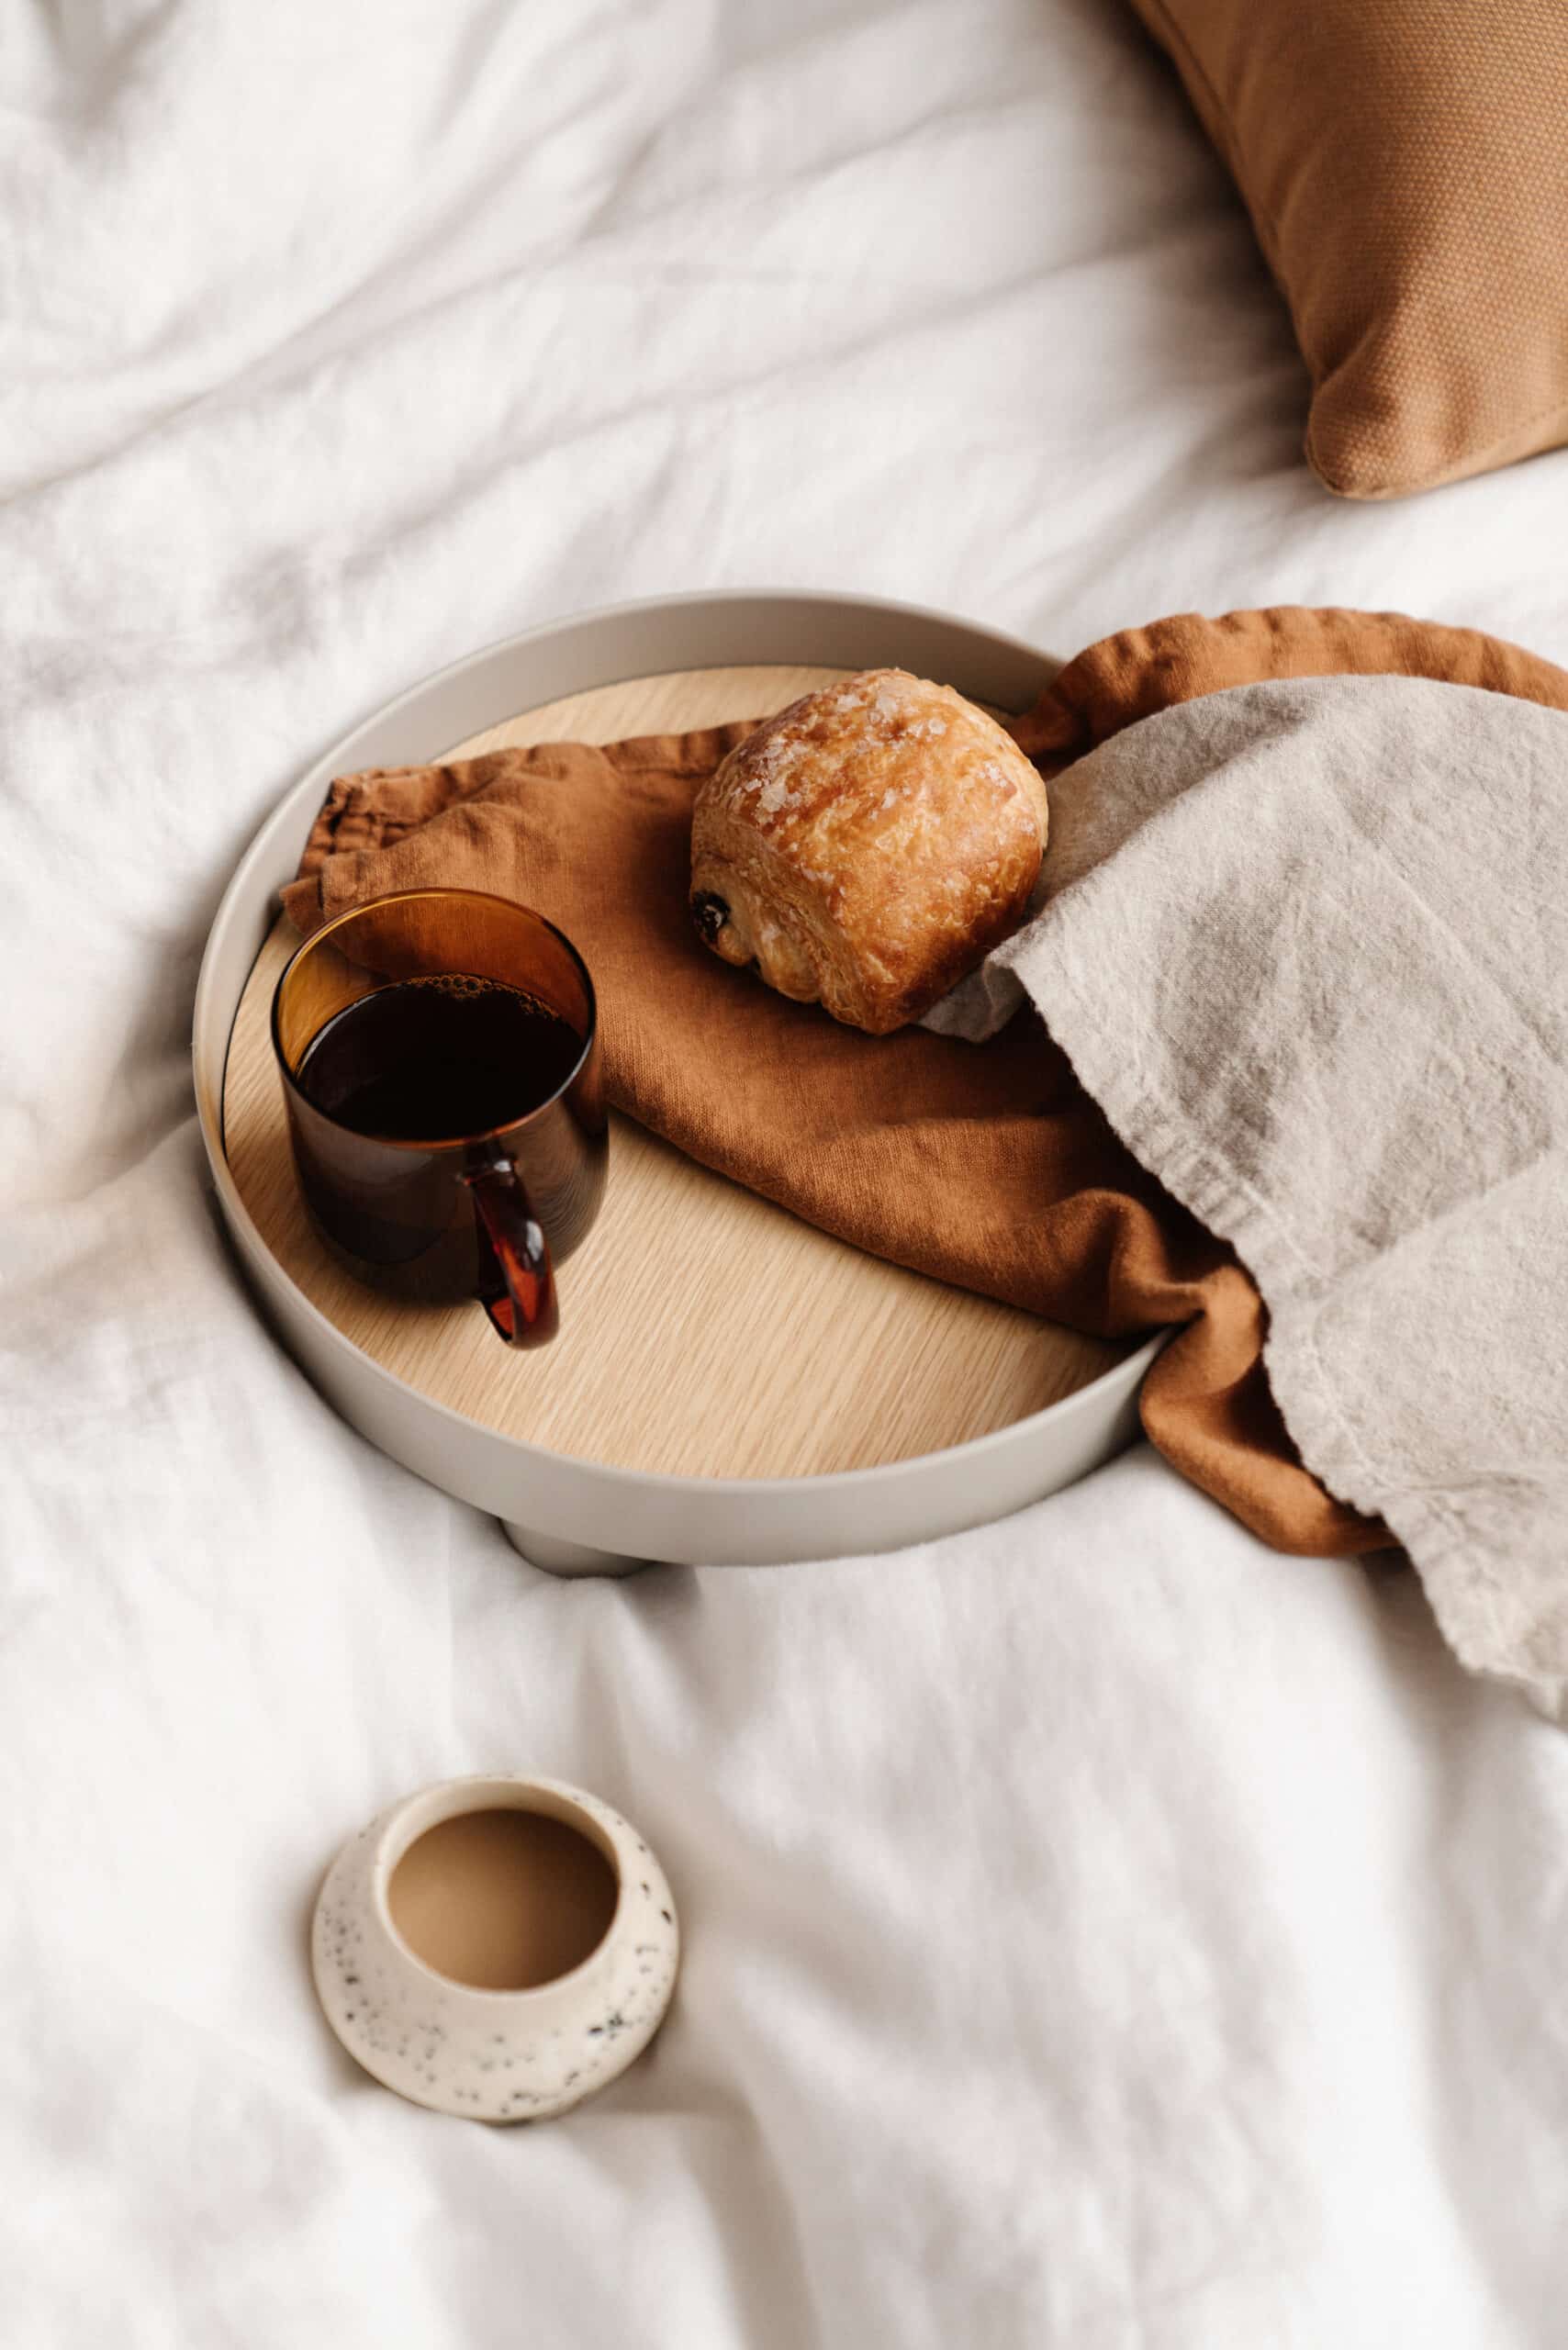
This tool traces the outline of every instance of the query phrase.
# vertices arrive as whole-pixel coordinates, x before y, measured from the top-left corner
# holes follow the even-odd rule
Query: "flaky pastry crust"
[[[879,1035],[919,1018],[1021,921],[1037,878],[1048,824],[1044,784],[998,722],[953,690],[894,668],[866,672],[798,699],[734,749],[700,789],[694,806],[690,904],[700,934],[728,963],[755,966],[766,983],[791,999],[820,1002],[837,1020]]]

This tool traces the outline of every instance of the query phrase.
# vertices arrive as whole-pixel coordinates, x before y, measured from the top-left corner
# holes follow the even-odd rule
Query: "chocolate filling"
[[[716,893],[702,891],[695,894],[690,901],[690,908],[695,926],[706,944],[713,944],[729,921],[730,910],[726,901]]]

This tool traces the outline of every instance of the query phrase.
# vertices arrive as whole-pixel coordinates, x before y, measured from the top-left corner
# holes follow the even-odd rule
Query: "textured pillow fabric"
[[[1354,498],[1391,498],[1501,465],[1568,441],[1568,0],[1133,0],[1139,15],[1174,60],[1193,103],[1236,179],[1291,312],[1314,385],[1305,454],[1328,489]]]

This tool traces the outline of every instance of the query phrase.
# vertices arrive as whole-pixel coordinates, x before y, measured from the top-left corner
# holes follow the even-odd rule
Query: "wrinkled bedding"
[[[375,1455],[319,1401],[257,1319],[214,1225],[188,1088],[195,968],[225,878],[263,814],[325,743],[396,690],[471,647],[554,614],[635,594],[745,582],[848,588],[949,606],[1063,652],[1162,610],[1296,601],[1418,609],[1568,656],[1568,454],[1384,509],[1334,505],[1299,463],[1305,377],[1246,222],[1167,71],[1109,0],[550,6],[56,5],[17,17],[0,67],[3,759],[0,1591],[0,2320],[7,2350],[63,2345],[1549,2345],[1568,2288],[1568,2035],[1562,1997],[1568,1750],[1562,1732],[1450,1661],[1410,1574],[1272,1555],[1143,1450],[1004,1526],[893,1558],[562,1584],[522,1565],[494,1525]],[[561,2124],[494,2132],[407,2108],[353,2071],[313,2007],[303,1933],[320,1868],[358,1821],[422,1779],[498,1764],[582,1779],[627,1810],[660,1849],[681,1904],[689,1954],[671,2021],[622,2085]]]

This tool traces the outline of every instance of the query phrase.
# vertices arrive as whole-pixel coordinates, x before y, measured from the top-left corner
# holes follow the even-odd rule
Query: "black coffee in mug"
[[[476,974],[441,973],[396,982],[351,1003],[330,1020],[310,1043],[296,1080],[311,1105],[354,1132],[399,1141],[448,1140],[487,1133],[530,1114],[563,1089],[583,1054],[583,1040],[562,1017],[520,989]]]
[[[272,1026],[301,1190],[319,1231],[351,1270],[377,1287],[424,1304],[477,1295],[498,1333],[521,1347],[543,1344],[557,1326],[554,1264],[577,1248],[595,1220],[605,1188],[608,1138],[593,985],[568,939],[533,911],[489,893],[435,888],[392,893],[337,916],[303,943],[277,982]]]

